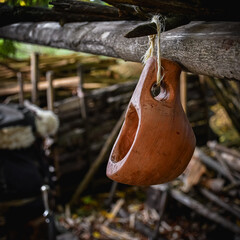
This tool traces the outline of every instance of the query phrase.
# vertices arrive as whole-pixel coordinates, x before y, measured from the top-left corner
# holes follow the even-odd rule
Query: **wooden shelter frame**
[[[161,34],[161,47],[162,57],[178,62],[185,70],[197,74],[201,74],[224,79],[228,79],[240,81],[240,19],[235,2],[231,0],[227,6],[214,0],[208,3],[192,0],[187,1],[175,0],[170,2],[162,0],[149,1],[121,0],[105,0],[114,7],[98,5],[74,0],[57,0],[51,3],[55,6],[51,9],[24,7],[11,7],[0,4],[0,17],[1,21],[0,36],[2,38],[15,40],[23,42],[73,50],[83,52],[119,58],[129,61],[140,62],[143,55],[146,50],[148,40],[146,36],[151,28],[148,21],[153,14],[161,14],[166,20],[166,31]],[[124,36],[139,26],[143,36],[130,38]],[[154,32],[154,26],[150,32]]]

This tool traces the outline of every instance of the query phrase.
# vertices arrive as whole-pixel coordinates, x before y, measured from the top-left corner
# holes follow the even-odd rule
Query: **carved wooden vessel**
[[[158,184],[170,181],[177,177],[183,172],[190,160],[193,154],[196,142],[193,131],[183,110],[180,100],[180,87],[179,80],[181,69],[179,65],[163,58],[161,62],[164,70],[164,77],[161,86],[160,92],[156,97],[152,97],[151,90],[156,81],[157,71],[157,62],[154,58],[150,58],[147,62],[143,70],[138,83],[129,104],[123,125],[111,152],[106,171],[108,177],[118,182],[131,185],[140,185],[144,186]]]

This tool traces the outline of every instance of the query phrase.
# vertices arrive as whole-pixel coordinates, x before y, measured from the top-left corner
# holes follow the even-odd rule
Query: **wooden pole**
[[[47,102],[48,110],[49,110],[53,111],[54,109],[54,94],[53,85],[53,81],[52,77],[53,73],[52,71],[47,71],[46,76],[46,80],[48,84],[47,93]]]
[[[87,114],[85,100],[83,88],[83,66],[80,64],[78,64],[77,68],[77,72],[79,79],[79,85],[77,91],[78,96],[80,100],[80,105],[82,118],[85,120],[87,119]]]
[[[24,92],[23,83],[22,74],[21,72],[17,72],[17,78],[19,89],[19,104],[23,104],[24,100]]]
[[[38,90],[39,74],[39,54],[35,52],[31,54],[31,75],[32,91],[32,102],[33,104],[37,104],[38,98]]]
[[[187,113],[187,73],[184,71],[182,71],[180,77],[180,97],[181,103],[185,113]]]
[[[79,62],[77,65],[77,74],[79,78],[79,82],[77,90],[77,94],[79,98],[80,104],[80,110],[83,121],[85,131],[84,134],[84,145],[86,150],[86,154],[85,156],[87,160],[91,159],[91,154],[92,154],[90,150],[89,138],[88,134],[90,129],[89,130],[89,125],[87,117],[87,108],[85,100],[85,96],[83,86],[84,79],[83,76],[83,67]],[[90,165],[93,162],[89,161],[88,161]]]

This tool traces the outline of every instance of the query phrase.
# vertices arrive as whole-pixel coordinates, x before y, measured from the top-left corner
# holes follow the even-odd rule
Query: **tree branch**
[[[57,2],[52,2],[54,8],[52,9],[40,7],[28,7],[14,6],[10,6],[4,3],[0,3],[0,27],[8,25],[13,23],[24,22],[31,22],[52,21],[56,21],[61,23],[62,25],[66,23],[72,22],[95,21],[105,21],[128,20],[137,20],[140,18],[131,14],[121,14],[120,16],[118,9],[113,7],[105,6],[98,4],[83,2],[75,1],[61,2]]]
[[[226,4],[226,2],[219,2],[218,0],[206,1],[201,1],[191,0],[187,1],[183,0],[173,0],[169,1],[161,0],[154,0],[150,1],[140,0],[103,0],[106,2],[118,8],[124,9],[124,6],[137,6],[142,12],[147,14],[151,13],[155,14],[159,13],[167,16],[178,15],[185,16],[189,16],[191,20],[205,20],[212,21],[216,20],[221,21],[239,21],[240,17],[236,1],[232,0]]]

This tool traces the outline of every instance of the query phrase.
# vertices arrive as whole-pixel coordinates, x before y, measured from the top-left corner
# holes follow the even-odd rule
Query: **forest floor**
[[[214,142],[209,142],[209,147],[197,148],[191,161],[184,173],[172,182],[149,187],[141,187],[118,185],[117,189],[112,196],[109,192],[106,192],[95,195],[87,195],[82,197],[78,204],[71,212],[69,207],[60,210],[57,218],[60,229],[70,231],[79,239],[129,239],[143,240],[147,239],[172,240],[178,240],[182,239],[191,240],[215,240],[219,239],[234,240],[239,239],[240,229],[240,219],[239,160],[240,152],[235,149],[226,148]]]

